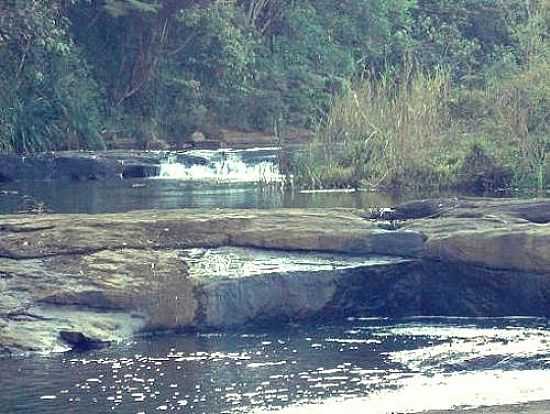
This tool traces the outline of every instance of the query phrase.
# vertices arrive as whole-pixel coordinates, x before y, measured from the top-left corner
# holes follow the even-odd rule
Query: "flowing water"
[[[362,413],[418,412],[424,410],[515,403],[546,399],[550,397],[550,321],[542,319],[485,319],[415,318],[403,320],[372,319],[356,317],[329,324],[292,325],[267,331],[178,335],[144,338],[106,350],[85,354],[67,354],[1,361],[0,396],[5,413],[151,413],[163,411],[189,413],[269,413],[281,410],[281,414]]]
[[[257,183],[270,184],[284,182],[285,176],[279,172],[278,148],[255,148],[257,149],[233,150],[229,149],[215,150],[192,150],[185,153],[186,159],[192,162],[182,163],[178,156],[169,157],[167,162],[161,164],[159,178],[166,178],[193,181],[204,181],[228,183]]]
[[[60,181],[38,182],[32,181],[0,184],[0,213],[34,212],[75,213],[90,213],[121,212],[139,209],[211,208],[273,208],[350,207],[359,208],[393,204],[395,197],[389,194],[344,191],[334,192],[301,192],[292,188],[290,180],[279,172],[278,150],[274,148],[248,150],[198,150],[171,156],[160,166],[160,175],[154,178],[105,181]]]
[[[215,332],[200,334],[177,334],[135,339],[104,350],[83,354],[54,354],[0,360],[0,413],[154,413],[163,411],[189,413],[270,413],[276,411],[283,414],[420,412],[424,410],[508,404],[550,399],[550,320],[530,318],[472,319],[451,318],[370,319],[359,316],[329,323],[293,324],[275,327],[269,331]],[[368,207],[392,204],[396,199],[388,195],[359,192],[301,192],[291,190],[288,180],[279,173],[276,148],[251,150],[195,151],[182,158],[175,155],[160,167],[160,177],[106,182],[23,182],[0,185],[0,213],[33,212],[75,212],[94,213],[149,209],[190,208]],[[236,263],[235,251],[215,251],[217,268],[210,271],[237,272],[248,263]],[[189,260],[202,269],[204,252],[199,249],[188,251]],[[278,259],[266,253],[256,268],[271,268]]]

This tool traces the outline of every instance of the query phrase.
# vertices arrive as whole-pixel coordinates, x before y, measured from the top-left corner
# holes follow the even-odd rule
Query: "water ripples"
[[[268,333],[250,332],[227,334],[218,333],[144,338],[127,345],[80,356],[76,355],[1,361],[0,398],[10,413],[108,412],[131,413],[147,412],[224,413],[265,413],[279,410],[283,413],[388,413],[392,411],[406,412],[488,404],[504,404],[550,398],[550,333],[548,321],[539,319],[413,319],[398,321],[387,319],[351,318],[332,325],[291,325]]]

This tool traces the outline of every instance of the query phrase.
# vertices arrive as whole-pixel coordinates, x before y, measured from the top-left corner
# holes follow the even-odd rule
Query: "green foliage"
[[[293,167],[303,185],[314,187],[342,187],[368,185],[450,186],[468,182],[483,189],[496,188],[510,181],[508,171],[514,170],[514,183],[543,186],[549,173],[550,53],[550,4],[549,0],[305,0],[5,0],[0,2],[0,151],[24,152],[71,148],[102,148],[104,139],[112,147],[127,145],[143,148],[162,148],[168,144],[182,145],[196,129],[214,138],[222,127],[277,132],[304,127],[318,132],[310,150]]]
[[[401,51],[406,45],[407,33],[409,25],[408,12],[413,2],[406,0],[394,0],[390,1],[376,0],[367,2],[358,0],[341,2],[324,1],[304,1],[287,8],[285,15],[278,27],[278,34],[271,38],[268,53],[262,55],[263,67],[269,67],[270,71],[264,74],[266,78],[276,80],[285,112],[281,115],[287,118],[290,124],[314,128],[323,114],[327,112],[331,97],[346,88],[347,80],[370,72],[385,65],[389,60],[401,55]]]
[[[545,0],[499,2],[495,0],[473,0],[447,1],[419,0],[413,10],[412,55],[416,64],[425,70],[409,71],[407,59],[400,72],[389,71],[377,76],[370,76],[351,92],[336,99],[318,132],[316,142],[297,167],[298,178],[303,185],[317,187],[340,185],[343,179],[346,186],[369,185],[458,187],[478,192],[495,191],[513,184],[543,187],[549,171],[548,158],[550,147],[549,51],[550,3]],[[441,62],[451,71],[441,71],[436,65]]]
[[[523,19],[525,0],[509,0],[505,1],[497,0],[418,0],[413,13],[415,23],[412,34],[415,44],[415,57],[423,65],[430,68],[437,64],[452,68],[453,77],[465,82],[479,81],[482,75],[482,69],[493,64],[496,60],[516,51],[517,44],[514,35],[514,26]]]
[[[95,82],[90,78],[85,65],[67,33],[68,23],[63,14],[62,2],[38,0],[24,1],[6,1],[0,7],[2,26],[0,48],[0,88],[3,92],[0,96],[0,150],[7,151],[29,152],[50,149],[100,147],[102,143],[98,133],[100,122]]]
[[[304,169],[300,175],[304,184],[315,187],[327,185],[310,172],[319,170],[313,166],[318,164],[329,170],[343,171],[347,179],[345,185],[350,186],[364,185],[375,186],[381,185],[438,182],[444,172],[436,168],[431,162],[443,144],[448,123],[447,96],[449,92],[449,76],[445,71],[439,70],[430,75],[409,65],[405,65],[403,70],[397,73],[388,70],[379,78],[369,77],[362,81],[352,90],[336,98],[326,119],[318,131],[317,140],[308,155],[310,161],[304,163]]]
[[[536,181],[538,187],[542,189],[544,185],[544,174],[550,150],[550,80],[548,76],[550,72],[550,62],[546,60],[532,62],[530,66],[502,81],[499,85],[494,87],[494,111],[495,125],[493,129],[495,137],[512,145],[518,158],[518,166],[517,171],[523,180],[529,180]]]

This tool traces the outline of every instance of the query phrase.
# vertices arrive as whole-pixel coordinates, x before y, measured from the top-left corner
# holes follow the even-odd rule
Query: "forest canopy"
[[[0,151],[26,152],[67,149],[104,148],[131,139],[139,148],[181,144],[196,130],[214,134],[218,127],[281,132],[286,128],[307,128],[321,136],[337,102],[369,84],[375,89],[385,84],[387,94],[419,75],[431,79],[445,73],[445,107],[441,114],[456,127],[461,122],[460,136],[513,136],[519,143],[521,151],[546,153],[548,130],[550,0],[237,0],[3,0],[0,4]],[[525,170],[540,168],[542,154],[536,159],[525,157]],[[338,168],[349,167],[350,159],[340,161]],[[365,172],[354,171],[355,178],[365,178]],[[527,109],[527,113],[512,110],[515,106]],[[441,124],[438,135],[450,126]]]

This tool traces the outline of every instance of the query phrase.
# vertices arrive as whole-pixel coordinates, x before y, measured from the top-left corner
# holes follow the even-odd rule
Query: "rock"
[[[449,199],[432,199],[411,201],[399,205],[392,209],[386,210],[382,210],[380,219],[388,220],[407,220],[423,218],[434,218],[443,214],[444,212],[457,207],[458,203],[458,199],[454,198]]]
[[[438,218],[418,220],[406,225],[407,229],[423,233],[427,238],[425,246],[424,257],[441,261],[476,265],[496,269],[504,269],[527,272],[550,273],[550,227],[542,225],[550,218],[550,200],[477,199],[453,200],[454,206],[441,211]]]
[[[169,157],[175,158],[176,162],[181,163],[188,167],[195,165],[205,165],[209,163],[208,159],[183,152],[173,153],[166,151],[129,151],[113,150],[111,151],[83,152],[68,151],[34,154],[26,156],[11,154],[0,154],[0,182],[6,182],[20,180],[110,180],[124,178],[145,178],[159,175],[161,163],[166,162]],[[212,145],[209,141],[201,141],[200,146],[206,149],[216,149],[220,148],[219,141]]]
[[[24,156],[12,154],[0,154],[0,182],[6,182],[18,180],[42,180],[51,178],[55,169],[52,153],[44,153],[30,156]]]
[[[143,164],[129,163],[124,163],[122,167],[122,178],[145,178],[158,176],[160,172],[160,165]]]
[[[525,219],[526,220],[535,223],[543,224],[550,223],[550,200],[527,200],[529,201],[517,202],[510,202],[503,205],[498,205],[492,206],[493,214],[501,214],[513,217]]]
[[[397,263],[391,266],[376,266],[347,273],[344,277],[338,279],[335,295],[322,314],[336,314],[342,316],[358,315],[367,316],[387,316],[398,317],[424,315],[462,316],[478,317],[485,316],[503,316],[518,315],[547,316],[550,312],[550,281],[548,275],[522,272],[489,269],[482,267],[426,260]]]
[[[176,161],[181,164],[182,164],[187,167],[190,167],[194,165],[207,165],[209,162],[209,160],[205,158],[197,156],[184,153],[180,153],[182,154],[176,154]]]
[[[6,321],[8,328],[0,332],[0,344],[15,351],[55,349],[60,330],[76,331],[90,337],[111,341],[143,331],[191,329],[234,326],[243,321],[298,319],[318,314],[331,299],[334,289],[331,273],[319,274],[296,273],[290,282],[290,275],[280,274],[250,279],[243,283],[204,280],[188,276],[188,265],[178,252],[185,248],[200,247],[241,246],[294,250],[340,252],[352,251],[360,254],[389,253],[418,254],[423,247],[423,236],[413,232],[383,232],[351,210],[283,210],[279,211],[223,210],[174,210],[170,211],[149,211],[104,215],[82,215],[4,216],[0,220],[0,271],[10,276],[0,279],[0,321]],[[11,316],[16,310],[34,315],[30,320],[14,322]],[[225,299],[219,302],[218,295],[223,294]]]
[[[75,153],[71,154],[64,154],[55,156],[53,160],[54,164],[54,173],[52,178],[59,179],[68,179],[81,181],[86,180],[93,180],[120,177],[122,173],[122,165],[116,160],[108,159],[97,156],[93,154],[83,153]]]
[[[13,181],[15,174],[15,162],[16,156],[11,154],[6,154],[0,153],[0,183]]]
[[[73,351],[81,352],[104,348],[110,345],[110,341],[104,341],[99,339],[91,338],[87,336],[80,332],[72,331],[67,331],[61,330],[59,334],[60,339],[70,345]]]
[[[19,215],[0,218],[0,255],[13,258],[30,258],[65,255],[88,254],[105,250],[114,251],[124,249],[145,250],[149,249],[164,250],[193,247],[214,247],[226,245],[272,249],[341,252],[360,254],[381,254],[405,256],[418,256],[424,249],[424,236],[418,232],[408,230],[390,231],[381,230],[373,223],[361,218],[358,211],[342,209],[328,210],[319,209],[247,210],[189,210],[140,211],[125,213],[94,215],[44,215],[39,217]]]
[[[258,131],[249,131],[237,130],[221,129],[221,139],[226,147],[234,148],[251,147],[271,147],[279,145],[279,141],[273,133]]]
[[[348,209],[216,210],[166,210],[97,215],[0,216],[0,349],[6,352],[51,350],[64,344],[59,341],[79,343],[79,335],[103,342],[118,341],[143,331],[233,328],[249,324],[267,324],[304,319],[322,319],[360,314],[370,316],[449,315],[476,316],[515,315],[550,316],[550,224],[545,224],[548,201],[461,200],[422,202],[408,205],[409,213],[422,211],[421,218],[403,221],[401,228],[392,231],[380,230],[377,221],[364,219],[361,211]],[[278,268],[259,274],[242,269],[215,277],[209,272],[196,272],[194,264],[207,259],[208,254],[230,247],[244,250],[243,261],[253,263],[268,249],[284,252],[289,259],[299,254],[298,263],[318,263],[319,252],[354,255],[348,264],[313,270]],[[374,263],[367,262],[373,254],[394,257]],[[68,341],[62,332],[77,332]]]
[[[194,143],[193,144],[193,149],[210,150],[216,150],[221,149],[222,145],[221,141],[213,139],[206,139],[206,140]]]
[[[447,204],[453,203],[452,208],[448,208],[442,211],[441,217],[470,218],[499,218],[503,220],[520,219],[542,224],[550,222],[550,199],[505,199],[483,198],[470,198],[458,199],[454,198],[447,201]]]
[[[304,319],[315,315],[324,309],[334,296],[338,272],[325,272],[305,273],[290,275],[274,274],[261,277],[235,279],[209,284],[203,287],[202,303],[204,318],[198,324],[208,328],[242,327],[247,324],[255,324],[281,322]]]
[[[126,178],[140,178],[158,175],[161,163],[166,159],[168,152],[164,151],[131,151],[112,150],[108,151],[85,152],[65,151],[26,155],[6,154],[0,154],[0,182],[5,182],[19,180],[51,180],[55,179],[84,180],[104,180]]]
[[[4,348],[4,353],[18,355],[22,353],[37,352],[65,351],[68,347],[67,343],[60,339],[59,332],[64,330],[80,332],[91,338],[107,342],[119,342],[125,340],[139,332],[143,326],[143,320],[137,315],[133,315],[127,312],[110,311],[105,309],[74,306],[54,306],[34,304],[30,301],[22,304],[26,307],[18,313],[0,313],[0,348]]]
[[[425,256],[434,259],[445,262],[454,262],[477,265],[495,269],[508,269],[518,271],[531,272],[550,273],[550,229],[533,228],[525,226],[515,226],[515,227],[455,232],[444,236],[433,237],[427,240]]]

